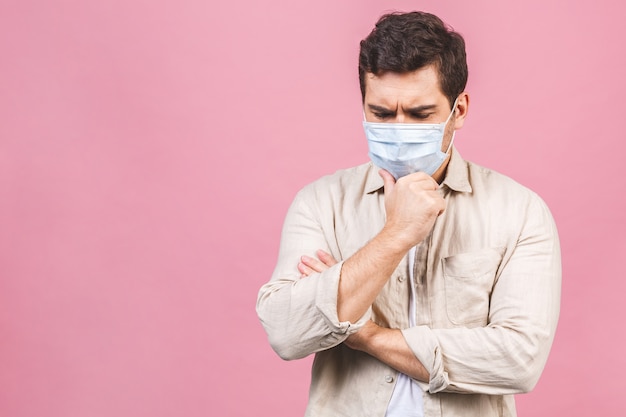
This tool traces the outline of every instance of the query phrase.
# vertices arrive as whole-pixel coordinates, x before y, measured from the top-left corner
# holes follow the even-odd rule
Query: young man
[[[462,128],[469,106],[464,39],[432,14],[415,12],[382,16],[369,36],[360,43],[359,71],[365,118],[364,126],[372,162],[324,177],[298,192],[285,220],[278,262],[272,279],[260,289],[256,309],[274,350],[284,359],[296,359],[315,353],[307,416],[481,416],[516,416],[513,394],[532,390],[546,362],[558,320],[561,271],[557,230],[547,207],[537,195],[507,177],[463,160],[453,145],[455,130]]]

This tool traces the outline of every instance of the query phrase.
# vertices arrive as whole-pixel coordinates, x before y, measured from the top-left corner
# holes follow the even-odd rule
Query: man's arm
[[[429,382],[429,373],[416,357],[408,345],[401,331],[397,329],[389,329],[380,326],[369,320],[361,329],[347,337],[344,342],[348,347],[365,352],[391,367],[413,378],[423,382]],[[316,253],[317,259],[303,255],[298,265],[298,269],[304,277],[321,272],[338,263],[329,253],[319,249]]]
[[[424,382],[428,382],[430,378],[426,369],[412,352],[400,330],[384,328],[377,325],[370,320],[362,329],[348,337],[344,343],[352,349],[363,351],[376,358],[387,365],[417,380]]]
[[[506,258],[492,290],[489,307],[488,324],[483,327],[465,328],[433,329],[426,326],[418,326],[403,330],[403,335],[414,354],[429,371],[430,377],[428,389],[432,392],[446,392],[477,393],[493,395],[513,394],[531,391],[539,379],[547,360],[555,333],[559,315],[561,280],[560,248],[556,227],[547,206],[538,196],[534,195],[525,206],[525,221],[511,254]]]
[[[422,241],[431,230],[437,217],[445,210],[446,203],[439,193],[437,181],[422,172],[406,176],[397,181],[387,171],[381,170],[380,174],[384,181],[386,221],[382,231],[373,239],[345,262],[341,270],[338,292],[337,309],[339,320],[356,321],[367,311],[393,272],[410,248]]]
[[[319,222],[308,203],[296,199],[288,214],[283,232],[279,265],[272,280],[261,288],[257,302],[257,312],[265,328],[272,346],[280,356],[286,359],[294,359],[335,346],[343,341],[367,322],[370,306],[405,254],[428,234],[438,215],[443,212],[446,203],[437,190],[439,185],[427,174],[417,173],[404,177],[396,183],[390,174],[381,169],[380,174],[384,180],[386,220],[383,230],[351,257],[323,271],[302,279],[289,270],[285,262],[303,254],[312,254],[319,248],[327,248],[328,243]]]

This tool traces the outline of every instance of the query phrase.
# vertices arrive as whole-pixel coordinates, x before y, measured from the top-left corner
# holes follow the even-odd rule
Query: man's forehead
[[[390,102],[389,104],[393,104],[399,100],[417,105],[428,104],[433,104],[433,101],[438,101],[444,97],[439,85],[437,72],[427,67],[411,72],[404,73],[386,72],[380,74],[366,73],[366,101],[379,103]]]

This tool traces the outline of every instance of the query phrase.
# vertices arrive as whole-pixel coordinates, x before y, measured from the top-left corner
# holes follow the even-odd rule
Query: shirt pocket
[[[453,324],[473,327],[486,325],[488,322],[490,299],[497,271],[503,257],[503,250],[490,248],[483,250],[452,255],[443,259],[443,272],[445,284],[446,306],[448,317]]]

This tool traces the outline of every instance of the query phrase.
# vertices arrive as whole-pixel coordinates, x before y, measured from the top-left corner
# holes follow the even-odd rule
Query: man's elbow
[[[532,391],[535,387],[541,375],[541,370],[537,371],[530,369],[530,367],[526,366],[525,369],[521,369],[514,381],[512,383],[514,391],[520,394],[528,393]]]
[[[537,384],[542,374],[548,358],[552,342],[552,333],[538,328],[539,330],[515,333],[516,337],[512,339],[517,343],[511,343],[509,351],[513,352],[509,368],[510,374],[509,387],[517,393],[527,393],[532,391]]]
[[[262,309],[257,309],[258,316],[267,335],[269,344],[274,351],[281,359],[289,361],[303,358],[303,357],[307,356],[307,352],[303,352],[302,343],[297,339],[296,332],[290,331],[289,322],[281,321],[277,323],[264,315]]]
[[[527,357],[518,357],[511,369],[510,387],[517,393],[529,393],[535,388],[542,374],[546,361],[546,355],[538,349],[534,354]]]
[[[290,361],[294,360],[301,359],[307,356],[307,352],[303,352],[302,349],[298,348],[297,343],[286,341],[281,338],[275,338],[269,337],[269,343],[272,348],[280,358],[286,361]]]

